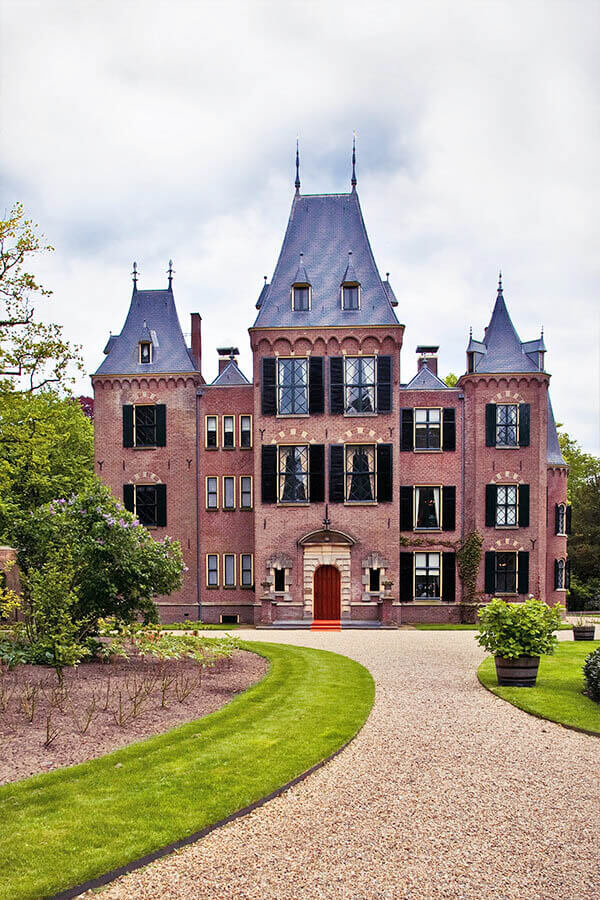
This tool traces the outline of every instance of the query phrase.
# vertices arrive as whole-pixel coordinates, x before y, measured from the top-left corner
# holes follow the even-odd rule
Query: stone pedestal
[[[393,624],[393,618],[392,611],[393,601],[391,597],[383,597],[380,603],[380,620],[383,625],[389,625]]]
[[[263,625],[270,625],[273,621],[273,604],[270,597],[261,597],[260,624]]]

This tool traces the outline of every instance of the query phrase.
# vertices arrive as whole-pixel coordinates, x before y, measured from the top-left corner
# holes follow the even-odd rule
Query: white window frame
[[[443,436],[442,432],[443,416],[443,411],[441,407],[414,407],[413,412],[413,447],[415,452],[424,453],[440,452],[443,448]],[[432,425],[436,424],[428,421],[425,423],[417,423],[417,411],[424,411],[428,413],[435,410],[439,412],[438,432],[439,432],[439,447],[417,447],[417,431],[419,427],[425,426],[428,433]]]
[[[361,286],[359,282],[345,282],[341,285],[340,300],[341,309],[345,311],[357,311],[361,309]],[[357,288],[357,301],[358,305],[355,307],[346,307],[344,303],[345,289],[347,288]]]
[[[296,312],[306,312],[311,310],[312,306],[312,289],[310,284],[301,282],[299,282],[292,285],[291,294],[291,305],[292,311]],[[308,308],[297,309],[295,305],[295,293],[297,288],[304,289],[308,289]]]
[[[225,414],[222,417],[222,449],[227,451],[236,449],[235,415]],[[230,446],[225,444],[225,437],[231,433],[232,443]],[[226,420],[231,422],[231,428],[230,430],[226,428]]]
[[[205,417],[205,449],[210,451],[219,449],[219,416],[216,414],[206,414]],[[215,446],[209,446],[208,441],[208,436],[209,432],[208,421],[214,419],[215,423],[215,427],[214,431],[216,440]]]
[[[442,485],[438,484],[420,484],[413,487],[413,530],[420,532],[437,532],[442,531],[443,521],[443,494]],[[418,526],[418,492],[422,489],[433,489],[438,491],[438,497],[439,521],[437,527],[428,527]]]
[[[431,551],[425,549],[413,552],[413,601],[437,601],[442,599],[443,593],[443,587],[442,580],[443,576],[442,567],[442,561],[443,559],[441,551]],[[436,568],[429,566],[429,556],[438,556],[438,565],[437,569],[439,581],[439,596],[433,597],[417,597],[416,592],[417,568],[417,555],[424,554],[427,558],[425,567],[419,566],[420,569],[425,569],[426,574],[429,574],[430,570],[435,574]]]
[[[244,450],[248,449],[252,449],[253,445],[253,416],[250,414],[239,414],[239,432],[238,436],[239,440],[239,448]],[[250,426],[249,428],[250,442],[248,445],[244,445],[242,441],[242,419],[249,419]]]
[[[138,348],[138,361],[140,365],[147,365],[152,364],[153,360],[153,345],[152,341],[144,340],[146,341],[139,341]],[[142,361],[142,346],[149,346],[149,359],[146,361]]]
[[[310,374],[309,357],[297,356],[278,356],[276,360],[276,404],[277,416],[287,418],[302,418],[309,416],[309,382]],[[306,378],[304,387],[306,392],[306,412],[288,412],[284,413],[280,411],[280,395],[283,388],[280,382],[280,364],[286,361],[304,362],[306,370]]]
[[[511,482],[512,483],[500,483],[496,484],[495,518],[495,523],[494,527],[500,529],[514,529],[519,527],[519,484]],[[514,505],[515,507],[515,525],[498,523],[498,508],[499,510],[498,496],[500,488],[515,488],[516,501]]]

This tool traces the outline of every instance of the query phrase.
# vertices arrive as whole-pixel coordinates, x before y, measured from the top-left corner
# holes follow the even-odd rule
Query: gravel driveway
[[[467,900],[597,900],[600,895],[600,740],[533,718],[496,698],[478,685],[474,670],[483,656],[471,632],[361,631],[334,633],[237,631],[236,636],[311,646],[338,651],[367,665],[378,685],[372,715],[355,741],[332,762],[281,797],[180,852],[116,882],[99,895],[103,898],[209,900],[341,898],[348,900],[412,900],[443,898]]]

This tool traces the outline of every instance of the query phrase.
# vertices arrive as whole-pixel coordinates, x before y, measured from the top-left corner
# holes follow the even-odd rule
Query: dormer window
[[[142,364],[150,364],[152,361],[152,343],[149,341],[141,341],[139,344],[139,362]]]
[[[342,286],[342,308],[345,310],[358,310],[360,307],[360,285],[357,283],[344,283]]]
[[[310,285],[306,284],[294,284],[292,288],[292,307],[294,311],[308,311],[310,308]]]

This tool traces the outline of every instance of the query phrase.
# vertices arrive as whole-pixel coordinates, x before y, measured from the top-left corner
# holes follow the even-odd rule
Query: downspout
[[[200,528],[199,514],[200,508],[199,500],[200,472],[199,409],[199,398],[202,397],[204,392],[199,387],[195,393],[196,419],[196,477],[195,482],[196,504],[197,556],[196,574],[197,586],[198,621],[202,621],[201,584],[201,551]]]

